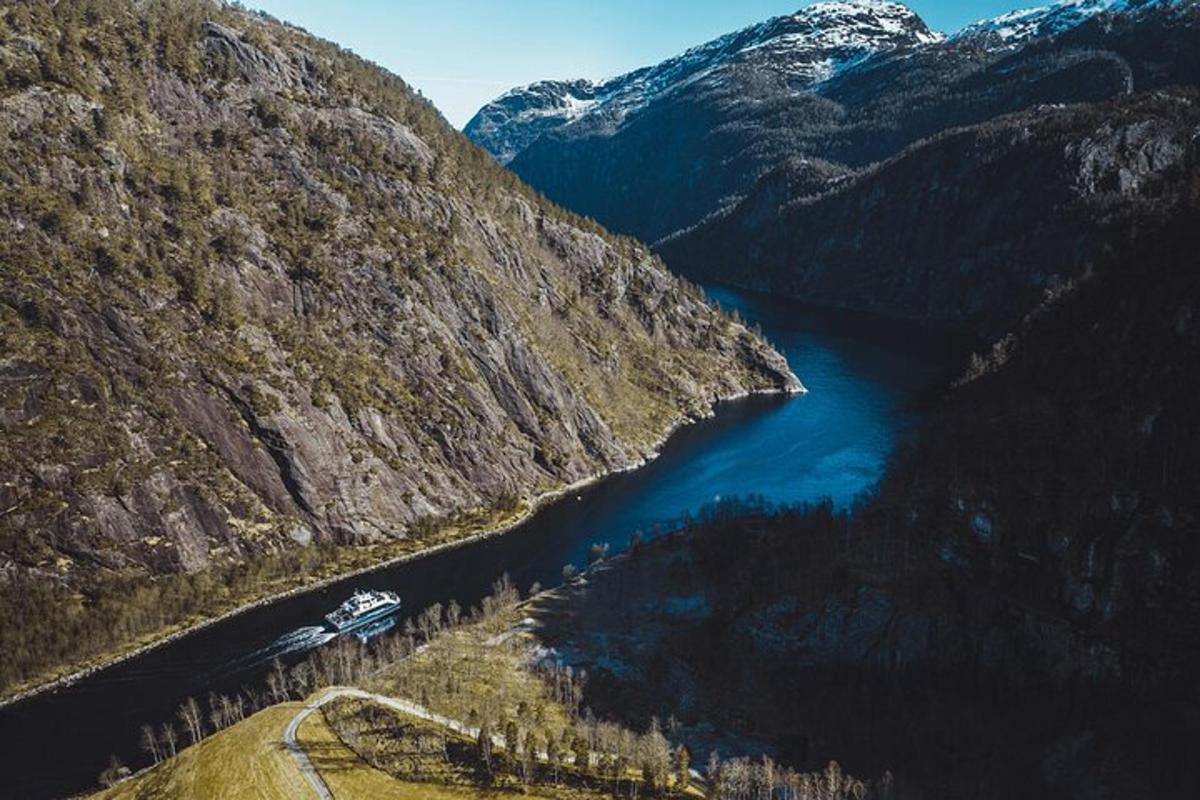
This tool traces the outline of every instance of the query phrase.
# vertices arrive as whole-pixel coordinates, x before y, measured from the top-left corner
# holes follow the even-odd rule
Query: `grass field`
[[[298,731],[298,740],[336,798],[368,798],[375,800],[471,800],[475,798],[486,798],[490,800],[562,800],[580,795],[564,788],[561,792],[524,794],[462,787],[442,786],[431,783],[412,783],[397,780],[365,763],[340,742],[321,714],[311,714]]]
[[[138,800],[153,798],[210,798],[224,800],[276,800],[311,797],[314,793],[282,745],[282,732],[288,722],[302,707],[302,703],[294,702],[270,707],[225,730],[206,739],[198,745],[184,749],[175,757],[99,795],[104,800]]]
[[[524,667],[536,642],[524,634],[506,636],[502,633],[516,625],[523,615],[519,610],[507,610],[485,623],[467,624],[436,637],[422,653],[393,665],[367,682],[365,688],[385,695],[411,698],[432,710],[454,719],[472,722],[473,712],[484,715],[493,721],[516,718],[523,704],[529,717],[540,719],[539,730],[559,732],[570,723],[567,710],[549,697],[544,682]]]
[[[641,778],[636,753],[659,753],[669,760],[665,738],[659,750],[638,749],[652,741],[608,723],[587,727],[572,716],[570,703],[578,703],[578,694],[569,690],[572,678],[553,671],[544,679],[527,668],[541,656],[537,638],[522,622],[525,608],[507,606],[477,620],[442,632],[417,654],[385,668],[364,681],[363,688],[388,696],[409,699],[434,712],[470,725],[490,724],[494,733],[506,736],[511,727],[523,754],[530,748],[572,747],[589,740],[601,742],[582,774],[567,766],[561,776],[556,767],[552,783],[543,767],[540,782],[534,765],[533,783],[523,792],[515,765],[482,784],[477,782],[474,735],[451,734],[459,742],[448,749],[445,738],[432,751],[427,748],[430,738],[445,737],[439,724],[380,709],[368,700],[338,698],[306,717],[297,732],[297,741],[335,798],[465,800],[469,798],[571,800],[610,797],[601,757],[628,759],[622,769],[625,786]],[[292,701],[266,709],[184,751],[179,755],[98,795],[103,800],[215,798],[219,800],[266,800],[316,797],[316,793],[283,743],[283,731],[305,705]]]
[[[283,730],[304,704],[293,702],[272,706],[223,731],[155,767],[95,796],[95,800],[300,800],[317,796],[281,743]],[[336,798],[348,800],[522,800],[570,800],[600,797],[594,793],[565,788],[539,789],[528,794],[400,781],[370,766],[340,742],[320,713],[311,714],[298,729],[298,741]]]

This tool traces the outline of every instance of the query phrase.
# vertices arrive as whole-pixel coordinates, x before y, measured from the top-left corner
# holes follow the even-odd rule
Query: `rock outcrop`
[[[716,311],[636,242],[616,237],[543,201],[458,134],[399,79],[296,29],[215,2],[20,3],[0,15],[1,270],[0,309],[0,581],[6,596],[31,582],[60,591],[72,618],[87,617],[91,593],[109,576],[192,572],[317,543],[350,545],[408,539],[464,513],[512,512],[540,493],[640,462],[678,421],[707,414],[722,396],[799,387],[783,359],[749,331]],[[56,626],[55,611],[28,637],[7,626],[5,684],[46,658],[23,654],[41,630]]]

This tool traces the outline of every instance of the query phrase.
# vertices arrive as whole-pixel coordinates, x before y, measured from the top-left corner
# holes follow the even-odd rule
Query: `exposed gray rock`
[[[400,540],[459,515],[518,510],[549,490],[639,463],[681,419],[706,415],[720,397],[800,386],[782,358],[746,328],[716,311],[639,247],[555,208],[491,163],[399,80],[293,28],[215,3],[207,20],[179,23],[190,38],[179,57],[101,61],[81,50],[80,69],[55,81],[38,78],[0,98],[0,137],[5,185],[29,201],[5,204],[0,309],[5,345],[0,370],[0,530],[25,570],[51,568],[68,583],[99,577],[102,570],[185,571],[315,543],[367,544]],[[133,88],[127,98],[105,90],[113,73]],[[0,52],[7,68],[20,45],[13,39]]]

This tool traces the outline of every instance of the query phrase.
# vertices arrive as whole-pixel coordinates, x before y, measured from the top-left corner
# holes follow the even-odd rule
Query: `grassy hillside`
[[[280,735],[289,721],[304,705],[298,701],[273,706],[213,736],[160,765],[95,796],[96,800],[288,800],[315,795],[312,788],[284,747]],[[568,789],[529,794],[397,780],[367,763],[342,743],[321,714],[310,715],[298,730],[297,742],[308,753],[318,773],[336,797],[387,800],[470,800],[477,797],[492,800],[514,800],[524,797],[547,800],[573,800],[586,796]]]
[[[549,607],[591,613],[571,589],[541,593],[526,603],[503,577],[478,609],[436,606],[421,612],[414,623],[378,638],[369,649],[343,639],[290,668],[279,666],[263,692],[210,699],[211,716],[200,710],[190,723],[185,715],[150,726],[161,755],[195,728],[209,737],[99,795],[104,798],[221,796],[226,797],[271,797],[293,791],[299,760],[282,749],[286,726],[297,729],[296,741],[322,781],[336,797],[448,798],[529,796],[564,800],[609,797],[713,798],[743,800],[752,787],[774,784],[791,790],[796,800],[891,800],[889,778],[867,782],[845,774],[835,762],[812,773],[797,772],[744,749],[725,760],[707,750],[688,751],[674,718],[663,722],[632,708],[618,720],[587,708],[588,669],[564,663],[571,655],[549,647],[548,631],[526,616]],[[265,700],[276,704],[237,722],[243,710]],[[101,780],[120,777],[111,768]],[[306,697],[304,706],[287,697]]]
[[[229,800],[291,798],[303,797],[312,791],[303,776],[282,746],[280,735],[288,722],[303,707],[300,702],[291,702],[270,707],[194,747],[188,748],[160,766],[99,794],[104,800],[148,800],[159,798],[225,798]]]

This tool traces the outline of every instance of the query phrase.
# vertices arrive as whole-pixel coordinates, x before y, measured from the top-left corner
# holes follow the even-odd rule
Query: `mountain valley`
[[[1200,418],[1200,0],[1059,0],[938,32],[913,8],[888,0],[825,0],[729,33],[613,79],[549,77],[486,102],[460,133],[404,78],[271,15],[219,0],[33,0],[0,9],[0,556],[0,733],[16,763],[0,795],[51,798],[105,787],[100,797],[676,798],[830,800],[1189,798],[1200,783]],[[389,11],[417,30],[427,8]],[[387,609],[354,612],[376,596]]]

